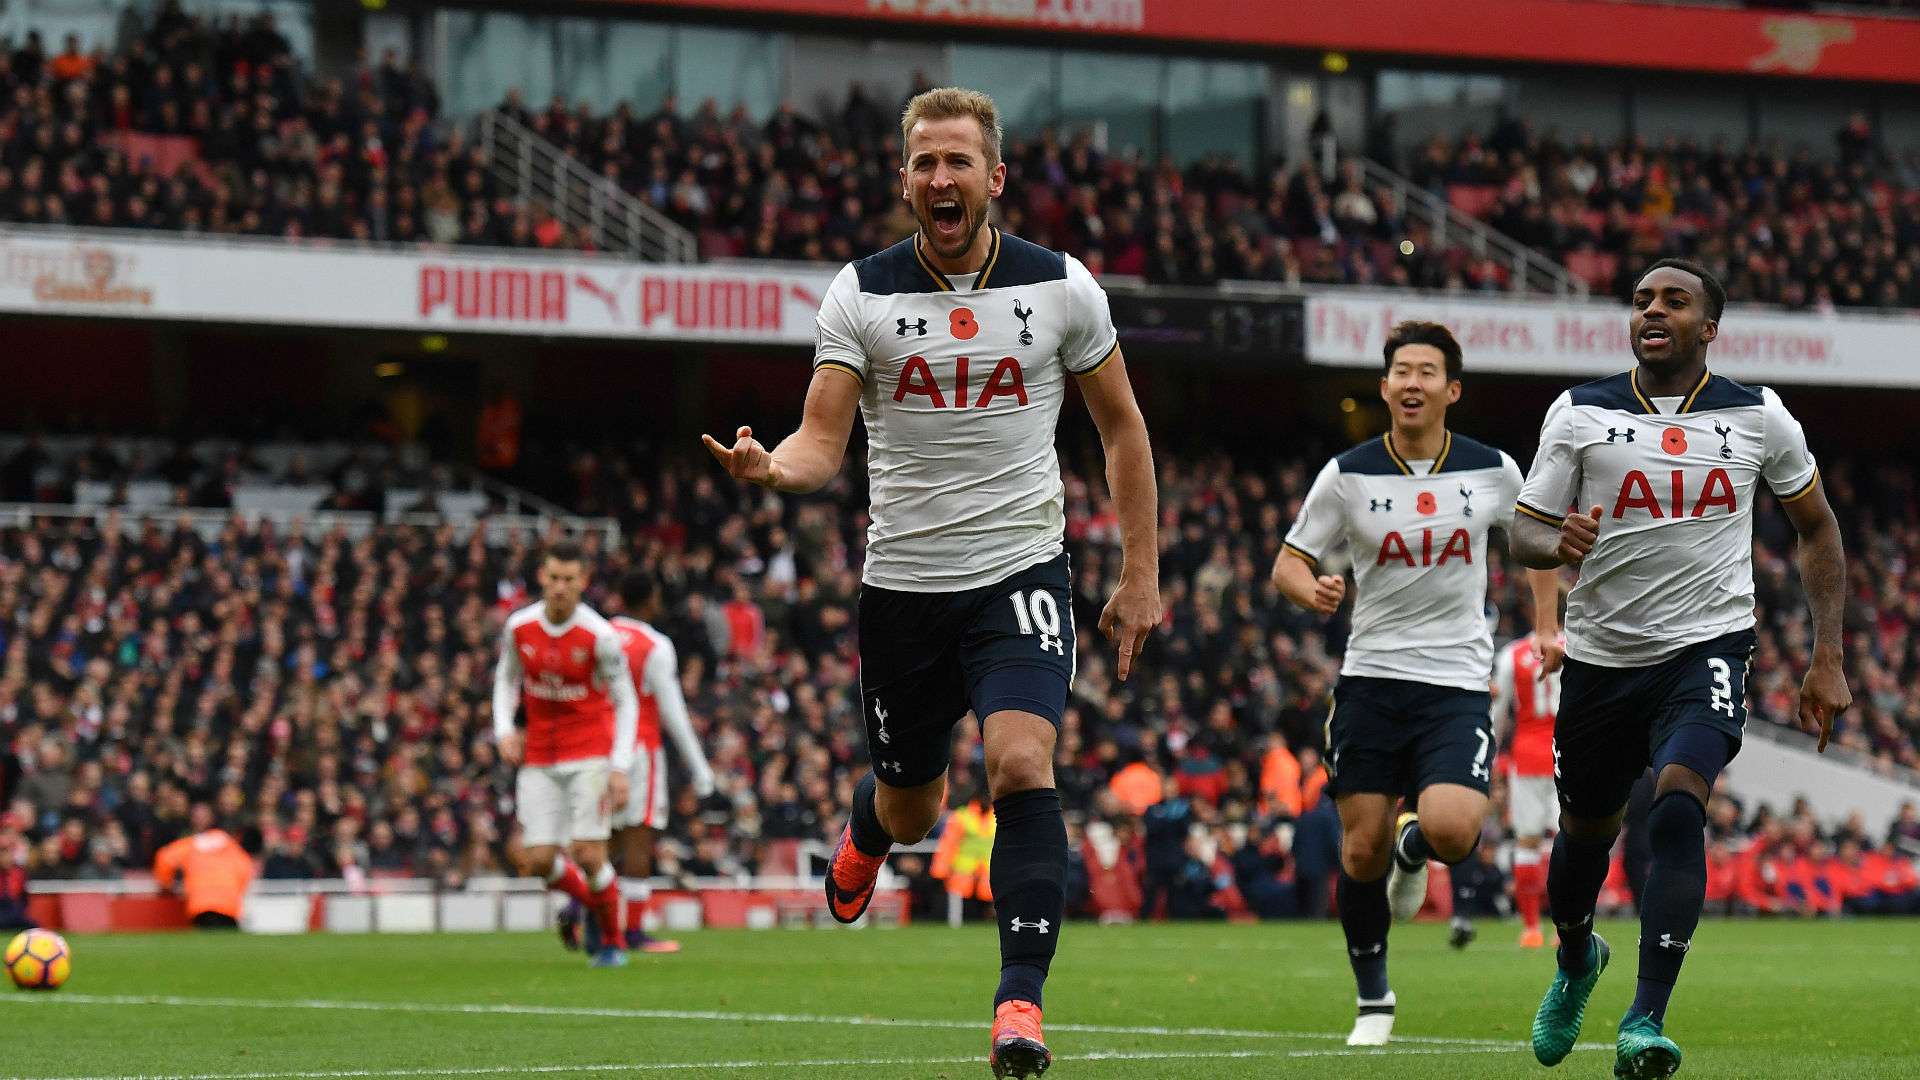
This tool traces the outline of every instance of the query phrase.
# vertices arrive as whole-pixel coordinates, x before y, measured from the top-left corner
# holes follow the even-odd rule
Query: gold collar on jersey
[[[1660,415],[1659,411],[1651,401],[1642,391],[1638,382],[1638,366],[1630,371],[1630,384],[1634,395],[1643,408],[1646,415]],[[1696,399],[1708,384],[1712,375],[1704,369],[1700,380],[1686,397],[1675,415],[1689,412]]]
[[[957,291],[951,281],[936,268],[924,250],[924,239],[922,233],[916,231],[913,238],[913,251],[921,267],[932,279],[941,291],[951,292]],[[975,290],[987,289],[989,277],[996,265],[1001,249],[1001,233],[996,226],[989,225],[990,237],[989,250],[973,286]]]
[[[1383,444],[1388,455],[1403,475],[1410,476],[1414,475],[1410,467],[1394,445],[1390,431],[1382,436]],[[1445,440],[1441,451],[1429,468],[1427,475],[1433,475],[1440,472],[1450,452],[1453,440],[1450,430],[1445,433]]]

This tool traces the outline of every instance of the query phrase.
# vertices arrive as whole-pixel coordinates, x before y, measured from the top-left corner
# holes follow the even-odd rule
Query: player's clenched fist
[[[734,479],[776,488],[777,483],[772,455],[761,443],[752,437],[752,428],[742,425],[737,431],[735,443],[730,449],[708,435],[702,434],[702,442]]]
[[[1318,613],[1329,616],[1335,613],[1343,601],[1346,588],[1344,575],[1318,575],[1315,580],[1315,589],[1309,606]]]
[[[498,741],[497,746],[499,755],[502,761],[511,766],[520,766],[523,755],[523,744],[521,734],[516,731],[501,737]]]
[[[1555,554],[1564,565],[1579,565],[1591,551],[1597,540],[1603,508],[1595,505],[1589,515],[1576,512],[1568,514],[1562,525],[1560,540]]]

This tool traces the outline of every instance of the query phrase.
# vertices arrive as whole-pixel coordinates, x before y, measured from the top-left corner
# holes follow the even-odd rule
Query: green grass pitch
[[[679,956],[637,956],[625,970],[592,970],[548,935],[221,937],[194,935],[77,937],[73,981],[54,994],[0,991],[0,1076],[31,1078],[251,1078],[418,1077],[981,1078],[996,960],[992,928],[688,933]],[[1390,949],[1400,1009],[1396,1044],[1379,1052],[1345,1048],[1353,992],[1336,924],[1068,926],[1047,995],[1048,1034],[1058,1059],[1048,1078],[1431,1078],[1610,1077],[1613,1026],[1633,993],[1634,925],[1603,926],[1617,953],[1588,1013],[1583,1049],[1550,1073],[1524,1047],[1534,1007],[1551,974],[1548,956],[1516,949],[1512,924],[1491,924],[1464,954],[1446,948],[1442,926],[1397,928]],[[1920,922],[1835,922],[1709,922],[1700,929],[1668,1025],[1686,1054],[1682,1078],[1920,1078]]]

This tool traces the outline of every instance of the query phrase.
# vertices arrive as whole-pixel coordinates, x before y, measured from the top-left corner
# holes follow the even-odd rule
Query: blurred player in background
[[[1069,846],[1051,764],[1077,657],[1055,426],[1071,374],[1100,432],[1124,546],[1120,582],[1099,623],[1118,644],[1117,674],[1123,681],[1162,611],[1158,584],[1157,503],[1150,447],[1102,289],[1079,261],[1004,234],[987,220],[1005,182],[1001,126],[992,99],[976,91],[945,87],[915,96],[903,115],[902,193],[920,227],[913,236],[838,273],[819,314],[815,366],[800,429],[770,453],[743,426],[731,448],[706,437],[709,449],[735,478],[794,493],[814,491],[838,473],[858,406],[870,443],[871,521],[858,620],[862,691],[869,752],[877,774],[862,778],[825,882],[829,910],[839,922],[856,922],[871,900],[880,868],[895,843],[915,844],[931,832],[943,808],[953,726],[970,711],[979,719],[997,827],[989,870],[1003,956],[988,1061],[996,1076],[1036,1077],[1052,1063],[1041,1028],[1042,989],[1061,932]]]
[[[1533,1050],[1544,1065],[1558,1064],[1576,1044],[1587,1001],[1609,958],[1609,947],[1593,930],[1593,914],[1632,788],[1651,764],[1658,781],[1647,824],[1653,859],[1641,900],[1638,986],[1616,1035],[1616,1077],[1668,1077],[1680,1068],[1681,1050],[1664,1033],[1664,1016],[1704,904],[1707,870],[1704,830],[1712,784],[1740,748],[1746,715],[1746,675],[1756,640],[1752,559],[1754,504],[1763,479],[1800,536],[1799,570],[1812,613],[1813,658],[1800,692],[1799,721],[1824,751],[1834,717],[1852,703],[1841,664],[1845,571],[1840,532],[1800,425],[1772,390],[1751,388],[1707,371],[1707,349],[1717,336],[1726,291],[1705,267],[1666,258],[1642,274],[1632,295],[1628,334],[1638,367],[1562,393],[1546,416],[1511,537],[1514,558],[1530,568],[1580,567],[1580,580],[1569,596],[1561,700],[1555,724],[1556,774],[1561,818],[1549,865],[1549,900],[1561,940],[1556,973],[1533,1021]]]
[[[628,800],[614,812],[613,858],[622,877],[628,880],[627,896],[645,901],[652,871],[656,836],[666,825],[669,804],[666,759],[661,730],[669,734],[689,772],[692,791],[703,800],[715,790],[714,775],[693,729],[680,683],[678,659],[673,643],[651,624],[661,616],[657,584],[652,574],[634,571],[622,578],[609,621],[620,636],[639,698],[636,748],[631,769]],[[626,929],[626,946],[653,954],[679,952],[679,943],[652,938],[638,923]]]
[[[1541,859],[1545,836],[1554,829],[1558,814],[1554,783],[1553,725],[1558,706],[1564,641],[1559,631],[1559,587],[1550,576],[1530,574],[1535,608],[1534,633],[1505,645],[1496,656],[1493,691],[1495,727],[1509,761],[1509,814],[1515,837],[1512,874],[1515,905],[1524,923],[1519,945],[1533,950],[1545,946],[1539,918],[1546,889],[1546,869]]]
[[[1391,920],[1414,918],[1426,897],[1429,859],[1456,865],[1470,857],[1481,837],[1495,750],[1488,697],[1494,649],[1485,615],[1487,534],[1510,520],[1522,477],[1508,455],[1447,430],[1445,414],[1461,393],[1462,350],[1448,328],[1435,322],[1405,322],[1394,327],[1385,344],[1380,392],[1391,413],[1391,430],[1333,458],[1311,486],[1273,568],[1273,582],[1284,596],[1300,607],[1331,616],[1345,599],[1345,577],[1322,569],[1321,562],[1344,547],[1353,562],[1357,591],[1350,638],[1326,723],[1328,790],[1335,798],[1343,833],[1337,903],[1356,981],[1358,1014],[1348,1045],[1381,1046],[1390,1040],[1397,1001],[1387,977],[1387,938]],[[1415,809],[1394,817],[1403,796]]]
[[[594,967],[624,966],[621,892],[607,849],[613,808],[626,805],[635,748],[638,704],[621,637],[605,619],[581,601],[587,576],[581,549],[567,542],[548,548],[538,571],[543,600],[513,613],[504,626],[493,694],[493,726],[502,760],[519,768],[516,792],[517,813],[521,829],[519,860],[523,874],[542,877],[550,887],[592,912],[599,925],[601,947],[592,954]],[[514,727],[516,708],[524,700],[526,711],[525,733]]]

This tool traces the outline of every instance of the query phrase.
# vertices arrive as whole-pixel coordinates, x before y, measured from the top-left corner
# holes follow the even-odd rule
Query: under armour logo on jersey
[[[1723,460],[1731,460],[1732,454],[1729,443],[1729,438],[1732,431],[1730,427],[1724,426],[1716,419],[1713,424],[1714,430],[1722,439],[1723,444],[1719,453]]]
[[[890,736],[886,729],[888,714],[884,707],[879,700],[875,699],[873,708],[878,727],[876,734],[879,741],[883,744],[890,744]]]
[[[1369,498],[1370,511],[1374,512],[1385,511],[1391,512],[1392,508],[1392,499],[1370,499]]]
[[[927,322],[926,318],[921,318],[912,323],[903,317],[897,319],[898,328],[896,332],[897,336],[906,336],[910,329],[914,330],[918,336],[927,336]]]
[[[1050,922],[1044,918],[1033,922],[1024,921],[1017,916],[1010,920],[1010,930],[1017,933],[1030,929],[1036,929],[1042,935],[1049,933]]]
[[[1027,319],[1034,313],[1032,308],[1023,308],[1020,300],[1016,298],[1013,303],[1014,314],[1022,322],[1022,329],[1019,335],[1020,345],[1027,346],[1033,343],[1034,338],[1027,324]]]
[[[1471,505],[1471,500],[1473,491],[1470,487],[1463,485],[1458,489],[1460,494],[1465,501],[1464,516],[1469,518],[1473,516],[1473,509]]]
[[[1634,442],[1634,428],[1628,428],[1623,431],[1609,427],[1608,432],[1608,442],[1624,441],[1630,443]]]
[[[1658,944],[1660,948],[1676,951],[1684,954],[1690,950],[1690,940],[1675,940],[1670,933],[1662,933]]]
[[[884,771],[890,771],[897,775],[903,771],[903,766],[897,761],[883,761],[878,764],[878,768]]]
[[[1039,649],[1043,651],[1050,650],[1055,651],[1057,655],[1064,656],[1064,641],[1062,636],[1041,632],[1039,636]]]

